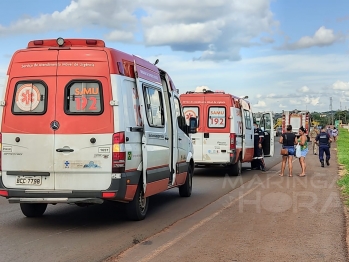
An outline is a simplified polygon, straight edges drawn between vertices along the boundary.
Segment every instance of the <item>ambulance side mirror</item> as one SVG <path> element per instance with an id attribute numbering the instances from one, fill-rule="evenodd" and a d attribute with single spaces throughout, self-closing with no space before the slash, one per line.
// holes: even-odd
<path id="1" fill-rule="evenodd" d="M 194 134 L 192 133 L 197 133 L 197 118 L 193 117 L 192 116 L 189 120 L 189 131 L 188 133 Z"/>

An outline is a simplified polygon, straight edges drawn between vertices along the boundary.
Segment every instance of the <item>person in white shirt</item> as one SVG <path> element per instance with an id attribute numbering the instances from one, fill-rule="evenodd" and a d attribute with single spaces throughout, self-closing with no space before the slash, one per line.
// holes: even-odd
<path id="1" fill-rule="evenodd" d="M 332 131 L 333 140 L 336 141 L 338 136 L 338 128 L 337 130 L 335 126 L 334 129 Z"/>

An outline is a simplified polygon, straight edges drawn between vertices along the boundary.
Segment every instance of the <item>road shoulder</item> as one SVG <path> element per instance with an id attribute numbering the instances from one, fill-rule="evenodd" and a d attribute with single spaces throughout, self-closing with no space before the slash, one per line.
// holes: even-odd
<path id="1" fill-rule="evenodd" d="M 307 158 L 307 177 L 279 177 L 280 164 L 276 166 L 266 173 L 256 173 L 252 179 L 237 189 L 232 191 L 205 208 L 178 222 L 158 234 L 147 239 L 121 254 L 111 257 L 107 261 L 172 261 L 318 261 L 347 261 L 346 228 L 346 222 L 343 204 L 340 199 L 340 194 L 336 182 L 338 178 L 338 168 L 335 150 L 331 150 L 332 156 L 330 167 L 321 168 L 317 156 L 309 154 Z M 294 163 L 294 174 L 300 173 L 298 159 Z M 222 180 L 222 186 L 229 186 L 229 180 L 225 176 Z"/>

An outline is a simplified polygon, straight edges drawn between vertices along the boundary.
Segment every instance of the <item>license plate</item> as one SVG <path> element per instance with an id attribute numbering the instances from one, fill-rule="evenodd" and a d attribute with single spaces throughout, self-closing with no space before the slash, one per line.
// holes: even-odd
<path id="1" fill-rule="evenodd" d="M 42 184 L 42 177 L 40 176 L 17 176 L 16 181 L 16 185 L 36 185 L 38 186 Z"/>

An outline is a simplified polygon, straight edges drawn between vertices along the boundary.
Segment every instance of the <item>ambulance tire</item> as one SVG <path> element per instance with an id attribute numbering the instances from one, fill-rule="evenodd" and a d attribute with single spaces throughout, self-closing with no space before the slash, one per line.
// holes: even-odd
<path id="1" fill-rule="evenodd" d="M 179 187 L 179 195 L 182 197 L 190 197 L 192 192 L 192 180 L 193 174 L 191 165 L 189 165 L 188 168 L 186 180 L 184 184 L 180 186 Z"/>
<path id="2" fill-rule="evenodd" d="M 144 196 L 143 188 L 143 184 L 139 183 L 133 200 L 130 202 L 126 204 L 126 212 L 129 219 L 130 220 L 137 221 L 144 220 L 146 216 L 148 210 L 149 204 L 149 198 Z"/>
<path id="3" fill-rule="evenodd" d="M 240 157 L 237 162 L 235 164 L 231 165 L 231 175 L 233 176 L 237 176 L 241 175 L 242 165 Z"/>
<path id="4" fill-rule="evenodd" d="M 47 204 L 45 203 L 36 203 L 32 204 L 28 203 L 20 203 L 20 207 L 23 214 L 27 217 L 39 217 L 43 215 L 46 210 L 47 206 Z"/>

